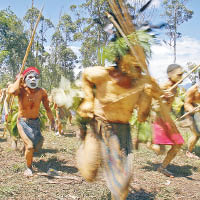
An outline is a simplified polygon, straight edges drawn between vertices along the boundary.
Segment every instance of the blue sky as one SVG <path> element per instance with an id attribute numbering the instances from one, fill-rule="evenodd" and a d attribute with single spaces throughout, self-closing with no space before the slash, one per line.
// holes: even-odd
<path id="1" fill-rule="evenodd" d="M 185 68 L 188 62 L 193 62 L 200 65 L 200 0 L 189 0 L 186 7 L 194 11 L 193 18 L 179 26 L 178 31 L 182 33 L 182 38 L 177 41 L 177 63 L 182 65 Z M 155 78 L 159 80 L 163 80 L 163 77 L 166 77 L 166 70 L 167 66 L 173 62 L 173 51 L 166 45 L 161 43 L 161 45 L 154 45 L 152 49 L 153 53 L 152 59 L 150 61 L 150 70 L 152 74 Z M 58 21 L 60 13 L 66 13 L 71 14 L 69 9 L 71 4 L 80 4 L 84 0 L 34 0 L 34 6 L 40 9 L 44 4 L 44 8 L 43 15 L 48 18 L 56 25 Z M 0 10 L 8 8 L 9 5 L 12 11 L 20 18 L 22 19 L 27 9 L 31 7 L 32 0 L 1 0 L 0 6 Z M 153 2 L 155 6 L 159 9 L 161 9 L 160 4 L 162 0 L 154 0 Z M 163 22 L 163 19 L 159 18 L 159 14 L 158 13 L 156 20 L 157 21 Z M 77 50 L 77 47 L 73 47 L 73 49 Z M 50 36 L 52 32 L 49 32 Z"/>
<path id="2" fill-rule="evenodd" d="M 34 4 L 39 10 L 44 4 L 44 8 L 43 15 L 53 21 L 54 25 L 55 24 L 57 23 L 59 18 L 60 12 L 65 13 L 65 12 L 70 13 L 69 9 L 71 4 L 77 4 L 83 2 L 83 0 L 34 0 Z M 190 36 L 194 38 L 200 39 L 200 33 L 199 35 L 200 29 L 200 1 L 198 0 L 189 0 L 186 6 L 187 7 L 194 11 L 194 15 L 192 19 L 187 22 L 186 22 L 179 27 L 179 31 L 185 36 Z M 32 1 L 30 0 L 1 0 L 0 9 L 1 10 L 7 8 L 9 5 L 11 8 L 18 17 L 22 18 L 27 10 L 27 9 L 31 7 Z M 154 0 L 155 5 L 159 6 L 162 0 Z M 157 20 L 159 21 L 159 14 Z M 161 18 L 160 21 L 164 21 Z"/>

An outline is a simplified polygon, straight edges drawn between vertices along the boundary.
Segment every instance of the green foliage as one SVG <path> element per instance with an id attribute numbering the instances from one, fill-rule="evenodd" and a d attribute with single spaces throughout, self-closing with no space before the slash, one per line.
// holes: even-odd
<path id="1" fill-rule="evenodd" d="M 48 118 L 46 114 L 46 111 L 43 105 L 41 105 L 40 108 L 39 115 L 40 123 L 40 127 L 41 131 L 45 130 L 47 121 L 48 121 Z"/>
<path id="2" fill-rule="evenodd" d="M 11 112 L 9 112 L 7 123 L 7 126 L 9 131 L 11 135 L 11 136 L 18 137 L 19 135 L 17 125 L 18 108 L 18 102 L 16 98 L 15 98 L 12 105 Z"/>
<path id="3" fill-rule="evenodd" d="M 106 46 L 104 47 L 103 52 L 103 56 L 102 54 L 103 59 L 107 59 L 108 61 L 113 62 L 117 59 L 116 58 L 120 57 L 126 54 L 129 50 L 129 48 L 124 38 L 121 37 L 116 40 L 117 41 L 111 42 Z M 151 55 L 151 48 L 150 48 L 153 41 L 154 37 L 146 32 L 139 30 L 141 31 L 137 31 L 127 36 L 127 37 L 129 41 L 133 46 L 138 44 L 142 46 L 143 47 L 147 57 L 150 57 Z"/>
<path id="4" fill-rule="evenodd" d="M 1 73 L 11 74 L 9 76 L 14 78 L 14 77 L 19 71 L 23 58 L 25 54 L 26 48 L 28 44 L 27 37 L 26 33 L 24 31 L 23 22 L 9 9 L 5 9 L 7 10 L 1 10 L 0 13 L 0 63 L 2 67 Z"/>
<path id="5" fill-rule="evenodd" d="M 185 94 L 185 90 L 182 88 L 178 88 L 177 90 L 177 94 L 175 98 L 173 103 L 172 104 L 172 118 L 175 119 L 178 117 L 182 116 L 184 113 L 184 104 Z"/>
<path id="6" fill-rule="evenodd" d="M 149 121 L 141 122 L 138 121 L 138 115 L 137 110 L 134 110 L 132 114 L 132 116 L 129 122 L 132 127 L 132 129 L 134 129 L 138 135 L 138 138 L 140 142 L 145 143 L 152 140 L 152 132 L 151 123 Z"/>

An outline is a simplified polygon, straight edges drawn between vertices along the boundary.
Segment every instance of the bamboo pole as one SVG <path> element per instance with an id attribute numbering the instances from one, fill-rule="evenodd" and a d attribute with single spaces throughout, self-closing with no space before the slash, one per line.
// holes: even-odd
<path id="1" fill-rule="evenodd" d="M 139 64 L 142 70 L 148 74 L 149 76 L 149 72 L 147 66 L 144 67 L 144 66 L 139 57 L 133 46 L 132 46 L 127 37 L 119 25 L 115 20 L 112 15 L 110 15 L 107 11 L 106 14 L 109 20 L 110 20 L 120 33 L 124 39 L 130 49 L 131 53 L 136 59 L 136 60 Z M 146 66 L 146 63 L 145 64 Z"/>
<path id="2" fill-rule="evenodd" d="M 28 55 L 33 42 L 37 27 L 39 23 L 40 19 L 42 15 L 42 12 L 44 7 L 41 8 L 43 9 L 41 9 L 38 17 L 34 28 L 32 33 L 30 41 L 26 50 L 26 52 L 23 60 L 21 70 L 20 68 L 20 73 L 19 74 L 21 75 L 24 69 L 24 68 Z"/>
<path id="3" fill-rule="evenodd" d="M 193 109 L 193 110 L 186 113 L 180 117 L 175 120 L 176 121 L 180 120 L 192 113 L 194 113 L 194 112 L 199 110 L 200 109 L 200 105 L 196 107 Z"/>
<path id="4" fill-rule="evenodd" d="M 135 28 L 132 22 L 131 16 L 129 15 L 127 6 L 124 4 L 123 0 L 118 0 L 119 2 L 119 4 L 122 10 L 124 16 L 124 20 L 125 20 L 128 32 L 128 34 L 130 34 L 135 31 Z"/>
<path id="5" fill-rule="evenodd" d="M 167 90 L 165 90 L 169 92 L 175 88 L 185 79 L 193 72 L 200 67 L 200 65 L 198 65 L 195 67 L 189 72 L 180 80 L 170 88 Z M 162 98 L 165 96 L 163 95 L 160 97 Z"/>
<path id="6" fill-rule="evenodd" d="M 110 6 L 118 21 L 120 25 L 125 33 L 126 34 L 128 34 L 128 31 L 126 26 L 126 22 L 123 17 L 122 13 L 121 13 L 119 8 L 116 2 L 114 1 L 116 0 L 108 0 Z"/>
<path id="7" fill-rule="evenodd" d="M 170 91 L 177 87 L 178 83 L 179 84 L 193 72 L 200 67 L 200 65 L 198 65 L 195 67 L 189 72 L 180 80 L 169 89 L 168 91 Z"/>

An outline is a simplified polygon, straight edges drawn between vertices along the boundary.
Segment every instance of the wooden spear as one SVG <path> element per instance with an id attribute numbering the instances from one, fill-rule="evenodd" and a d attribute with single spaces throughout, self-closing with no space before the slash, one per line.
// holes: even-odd
<path id="1" fill-rule="evenodd" d="M 24 69 L 24 68 L 28 55 L 33 42 L 37 27 L 39 23 L 40 19 L 42 15 L 42 12 L 44 7 L 41 8 L 43 9 L 41 9 L 34 28 L 33 30 L 29 44 L 26 50 L 26 52 L 23 60 L 21 70 L 20 68 L 20 73 L 19 74 L 21 75 Z"/>
<path id="2" fill-rule="evenodd" d="M 196 107 L 193 109 L 193 110 L 186 113 L 180 117 L 175 120 L 176 121 L 180 120 L 192 113 L 194 113 L 194 112 L 199 110 L 200 109 L 200 105 Z"/>
<path id="3" fill-rule="evenodd" d="M 198 65 L 195 67 L 189 72 L 180 80 L 170 88 L 169 89 L 168 91 L 170 91 L 177 87 L 178 83 L 179 84 L 193 72 L 200 67 L 200 65 Z"/>
<path id="4" fill-rule="evenodd" d="M 121 28 L 115 20 L 113 16 L 107 12 L 106 13 L 106 14 L 109 20 L 110 20 L 120 33 L 124 39 L 126 43 L 130 49 L 131 52 L 134 57 L 135 55 L 136 60 L 139 64 L 143 71 L 147 73 L 149 76 L 149 72 L 146 66 L 144 68 L 144 66 L 139 57 L 137 53 L 130 42 L 129 41 L 127 37 Z"/>

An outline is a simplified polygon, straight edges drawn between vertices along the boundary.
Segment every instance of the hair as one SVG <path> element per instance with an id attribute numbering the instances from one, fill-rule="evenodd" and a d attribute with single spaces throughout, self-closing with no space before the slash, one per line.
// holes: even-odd
<path id="1" fill-rule="evenodd" d="M 180 65 L 176 64 L 170 64 L 167 69 L 167 73 L 169 73 L 178 68 L 182 68 Z"/>

